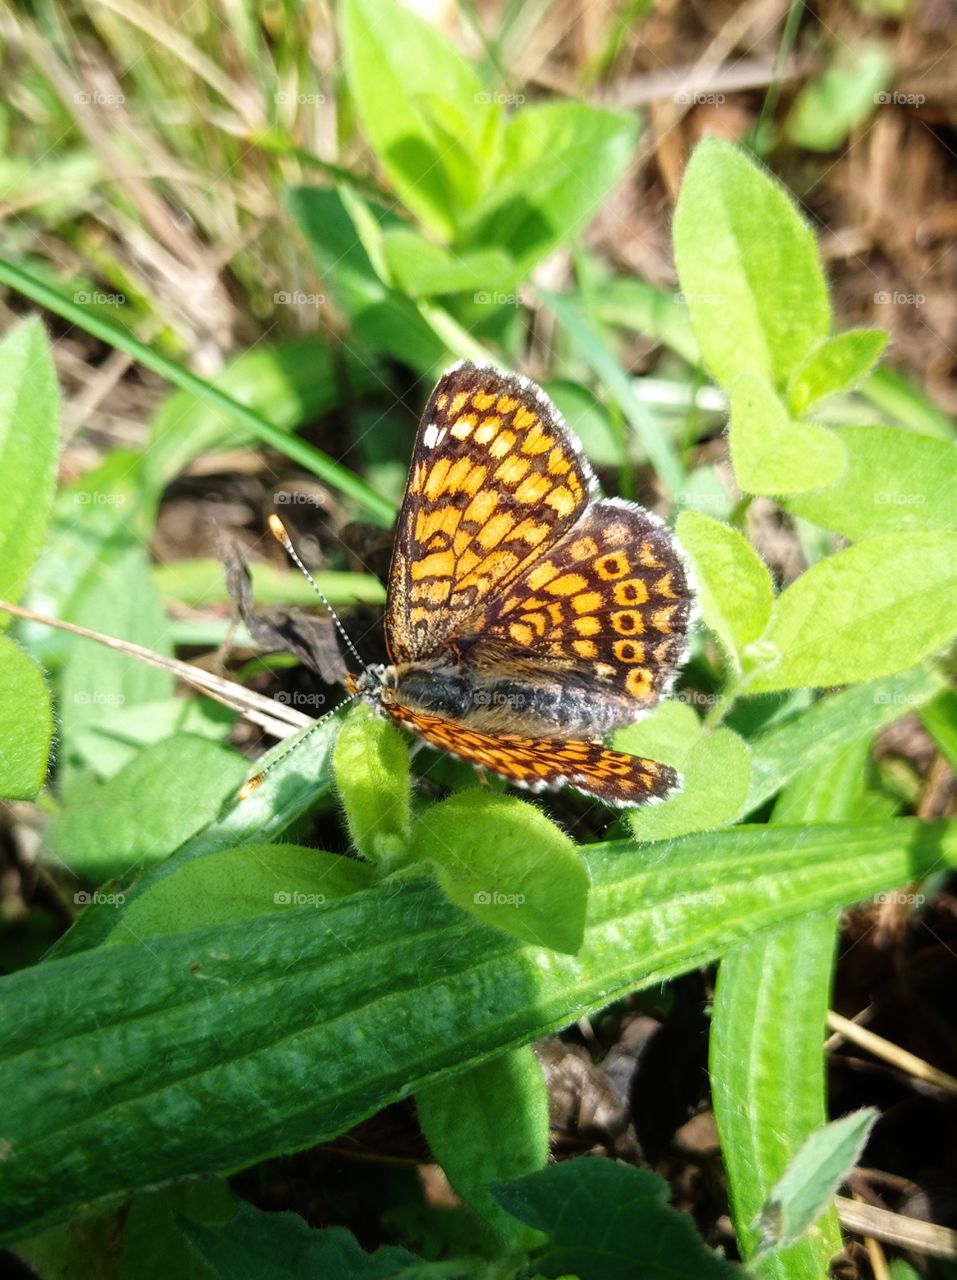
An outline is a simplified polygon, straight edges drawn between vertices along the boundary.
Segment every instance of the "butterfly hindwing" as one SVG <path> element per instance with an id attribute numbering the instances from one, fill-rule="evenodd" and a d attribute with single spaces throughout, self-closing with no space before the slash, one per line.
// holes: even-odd
<path id="1" fill-rule="evenodd" d="M 544 674 L 553 670 L 575 672 L 577 687 L 593 691 L 594 699 L 614 699 L 618 706 L 617 723 L 629 723 L 666 693 L 685 652 L 693 598 L 687 571 L 673 535 L 656 516 L 633 504 L 612 498 L 593 503 L 572 529 L 506 586 L 485 602 L 468 645 L 468 662 L 478 668 L 534 662 Z"/>
<path id="2" fill-rule="evenodd" d="M 662 763 L 608 749 L 600 743 L 541 738 L 527 738 L 513 734 L 492 734 L 471 729 L 461 724 L 394 705 L 389 708 L 390 715 L 437 747 L 505 778 L 513 784 L 537 791 L 569 785 L 610 805 L 631 806 L 663 799 L 681 785 L 681 778 L 674 769 Z"/>
<path id="3" fill-rule="evenodd" d="M 450 368 L 435 388 L 420 425 L 395 541 L 386 609 L 386 642 L 392 662 L 409 662 L 434 652 L 443 642 L 466 629 L 467 621 L 489 598 L 537 560 L 580 518 L 594 490 L 594 478 L 577 442 L 548 398 L 532 382 L 492 368 L 465 363 Z"/>

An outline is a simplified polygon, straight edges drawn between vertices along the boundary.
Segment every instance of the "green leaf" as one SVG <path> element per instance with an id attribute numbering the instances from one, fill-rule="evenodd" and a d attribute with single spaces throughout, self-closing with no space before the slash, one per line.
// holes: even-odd
<path id="1" fill-rule="evenodd" d="M 751 780 L 746 811 L 751 811 L 768 800 L 803 769 L 813 766 L 819 768 L 844 745 L 856 736 L 872 736 L 888 724 L 927 703 L 941 691 L 943 680 L 937 673 L 920 668 L 899 676 L 858 686 L 821 698 L 793 719 L 769 729 L 751 741 Z"/>
<path id="2" fill-rule="evenodd" d="M 856 683 L 903 671 L 938 650 L 957 632 L 957 532 L 889 534 L 856 544 L 812 566 L 778 597 L 768 627 L 760 643 L 773 657 L 748 679 L 750 692 Z"/>
<path id="3" fill-rule="evenodd" d="M 204 605 L 230 602 L 221 561 L 201 558 L 180 560 L 154 566 L 152 573 L 154 583 L 161 595 L 189 605 Z M 270 563 L 253 562 L 249 566 L 256 605 L 284 604 L 316 608 L 317 597 L 310 583 L 299 572 L 281 569 Z M 315 573 L 315 581 L 333 606 L 363 604 L 384 604 L 386 595 L 384 586 L 370 574 L 328 571 Z M 280 510 L 291 495 L 280 492 L 274 497 Z"/>
<path id="4" fill-rule="evenodd" d="M 436 365 L 447 356 L 447 348 L 423 319 L 414 302 L 386 284 L 379 275 L 357 231 L 355 221 L 340 191 L 303 187 L 291 189 L 287 196 L 290 212 L 306 238 L 327 289 L 349 317 L 355 334 L 371 352 L 383 352 L 431 375 Z M 395 213 L 369 200 L 362 207 L 385 228 L 399 228 L 405 225 Z M 364 352 L 357 360 L 366 364 L 369 376 L 376 379 L 381 388 L 381 377 Z M 355 209 L 357 202 L 355 197 L 349 204 Z"/>
<path id="5" fill-rule="evenodd" d="M 350 858 L 292 844 L 251 844 L 207 854 L 181 864 L 168 875 L 156 881 L 129 903 L 103 944 L 109 946 L 141 943 L 144 939 L 185 932 L 195 928 L 265 915 L 270 911 L 283 912 L 300 906 L 316 906 L 367 888 L 373 881 L 370 867 Z"/>
<path id="6" fill-rule="evenodd" d="M 936 698 L 922 706 L 919 712 L 920 719 L 953 769 L 957 772 L 957 692 L 947 689 L 940 693 Z"/>
<path id="7" fill-rule="evenodd" d="M 483 204 L 472 214 L 464 245 L 501 247 L 515 260 L 519 275 L 524 275 L 558 245 L 576 237 L 624 175 L 633 155 L 639 127 L 633 114 L 605 110 L 572 101 L 528 105 L 517 112 L 508 123 L 500 166 Z"/>
<path id="8" fill-rule="evenodd" d="M 838 436 L 831 430 L 814 424 L 797 422 L 789 417 L 786 407 L 765 379 L 753 374 L 743 374 L 733 384 L 730 400 L 730 448 L 736 479 L 741 489 L 748 493 L 773 495 L 822 488 L 838 479 L 847 466 L 844 448 Z"/>
<path id="9" fill-rule="evenodd" d="M 395 725 L 384 717 L 375 715 L 367 705 L 360 703 L 350 709 L 344 720 L 335 746 L 334 763 L 336 787 L 343 804 L 351 838 L 358 853 L 371 861 L 386 864 L 402 857 L 408 845 L 411 826 L 411 797 L 408 748 L 402 735 Z"/>
<path id="10" fill-rule="evenodd" d="M 744 536 L 729 526 L 702 514 L 687 511 L 680 514 L 676 526 L 676 535 L 692 560 L 697 580 L 699 605 L 703 620 L 720 640 L 739 669 L 744 648 L 762 634 L 769 620 L 773 603 L 773 587 L 767 566 Z"/>
<path id="11" fill-rule="evenodd" d="M 620 1280 L 624 1276 L 641 1276 L 643 1280 L 731 1280 L 742 1275 L 739 1269 L 707 1248 L 696 1231 L 691 1218 L 669 1206 L 670 1188 L 665 1181 L 650 1171 L 607 1160 L 577 1158 L 496 1187 L 494 1192 L 505 1209 L 531 1226 L 550 1235 L 550 1244 L 534 1259 L 534 1274 L 549 1277 L 579 1276 L 583 1280 Z"/>
<path id="12" fill-rule="evenodd" d="M 760 1216 L 761 1248 L 765 1250 L 792 1243 L 827 1207 L 838 1187 L 857 1163 L 879 1114 L 875 1108 L 865 1108 L 818 1128 L 810 1134 L 773 1188 Z"/>
<path id="13" fill-rule="evenodd" d="M 182 1230 L 184 1225 L 195 1224 L 209 1228 L 225 1227 L 235 1218 L 237 1206 L 225 1181 L 208 1180 L 164 1189 L 135 1197 L 123 1224 L 119 1280 L 165 1280 L 170 1276 L 189 1276 L 191 1280 L 221 1280 L 218 1272 L 201 1262 Z"/>
<path id="14" fill-rule="evenodd" d="M 757 373 L 778 388 L 784 386 L 792 372 L 830 331 L 830 312 L 825 281 L 813 235 L 784 188 L 731 143 L 712 138 L 699 143 L 687 167 L 674 217 L 674 249 L 681 287 L 705 361 L 720 384 L 728 391 L 740 373 Z"/>
<path id="15" fill-rule="evenodd" d="M 177 1225 L 212 1275 L 223 1278 L 256 1277 L 260 1280 L 313 1280 L 323 1275 L 339 1280 L 387 1280 L 428 1276 L 433 1267 L 404 1250 L 391 1246 L 382 1246 L 369 1255 L 364 1251 L 349 1231 L 337 1226 L 314 1231 L 299 1215 L 291 1212 L 264 1212 L 245 1202 L 239 1202 L 237 1215 L 223 1226 L 208 1226 L 181 1220 Z M 436 1263 L 435 1272 L 437 1280 L 442 1273 Z"/>
<path id="16" fill-rule="evenodd" d="M 722 959 L 716 988 L 710 1066 L 715 1113 L 728 1176 L 730 1202 L 737 1235 L 744 1256 L 751 1259 L 760 1241 L 752 1224 L 771 1187 L 807 1135 L 825 1121 L 825 1062 L 823 1045 L 838 927 L 832 912 L 760 934 Z M 869 755 L 870 735 L 865 729 L 850 746 L 832 747 L 824 769 L 818 764 L 802 771 L 781 795 L 772 816 L 775 823 L 822 822 L 860 817 L 865 766 Z M 781 1255 L 760 1260 L 754 1267 L 763 1280 L 817 1280 L 842 1244 L 836 1216 L 832 1211 L 815 1232 Z"/>
<path id="17" fill-rule="evenodd" d="M 433 863 L 440 883 L 450 899 L 481 922 L 535 945 L 574 954 L 582 942 L 589 878 L 574 843 L 537 808 L 513 797 L 496 796 L 474 790 L 457 794 L 423 812 L 414 830 L 411 845 L 416 859 Z"/>
<path id="18" fill-rule="evenodd" d="M 0 344 L 0 598 L 16 603 L 20 598 L 42 542 L 53 503 L 59 447 L 59 395 L 48 339 L 40 321 L 34 318 L 17 325 Z M 10 624 L 10 615 L 0 611 L 0 629 Z"/>
<path id="19" fill-rule="evenodd" d="M 105 783 L 86 778 L 76 780 L 69 789 L 66 801 L 47 830 L 47 844 L 51 852 L 75 874 L 96 882 L 124 873 L 137 864 L 148 866 L 165 858 L 193 834 L 216 817 L 224 801 L 239 788 L 247 770 L 246 761 L 237 752 L 208 739 L 180 733 L 144 749 Z"/>
<path id="20" fill-rule="evenodd" d="M 184 733 L 222 742 L 229 733 L 236 720 L 236 713 L 222 704 L 201 696 L 183 697 L 175 696 L 135 705 L 100 706 L 98 716 L 73 734 L 77 751 L 99 778 L 110 777 L 131 761 L 142 749 L 178 733 Z"/>
<path id="21" fill-rule="evenodd" d="M 880 103 L 889 100 L 889 96 L 881 92 L 890 83 L 893 72 L 893 60 L 883 45 L 873 42 L 856 42 L 852 46 L 841 41 L 835 61 L 818 76 L 807 83 L 799 92 L 787 121 L 785 131 L 788 140 L 796 146 L 823 152 L 834 151 L 844 144 L 852 130 L 869 118 Z"/>
<path id="22" fill-rule="evenodd" d="M 460 146 L 473 151 L 488 125 L 484 117 L 501 112 L 499 106 L 484 102 L 481 81 L 452 45 L 419 18 L 391 0 L 346 0 L 341 9 L 341 30 L 348 83 L 366 131 L 378 157 L 403 202 L 425 224 L 446 240 L 455 230 L 460 191 L 455 180 L 462 175 Z M 433 98 L 447 102 L 464 122 L 472 121 L 473 137 L 460 137 L 448 163 L 443 155 L 449 146 L 445 129 L 437 136 Z M 416 81 L 427 67 L 428 73 L 418 89 Z M 468 202 L 472 193 L 464 188 L 461 193 Z"/>
<path id="23" fill-rule="evenodd" d="M 882 426 L 852 426 L 837 430 L 848 459 L 846 472 L 829 488 L 787 497 L 784 504 L 788 510 L 823 527 L 834 530 L 855 541 L 884 533 L 957 528 L 957 450 L 953 443 L 940 441 L 911 431 Z"/>
<path id="24" fill-rule="evenodd" d="M 50 695 L 40 669 L 33 659 L 7 636 L 0 634 L 0 797 L 10 800 L 33 798 L 44 784 L 53 729 Z"/>
<path id="25" fill-rule="evenodd" d="M 628 994 L 704 964 L 764 930 L 838 908 L 957 862 L 957 826 L 902 819 L 877 823 L 736 827 L 659 845 L 652 860 L 629 840 L 588 847 L 592 885 L 584 947 L 573 957 L 523 944 L 456 908 L 431 879 L 391 880 L 343 899 L 198 929 L 126 947 L 84 949 L 0 979 L 0 1078 L 8 1156 L 0 1167 L 0 1233 L 24 1236 L 157 1183 L 240 1167 L 335 1136 L 394 1100 L 543 1035 Z M 168 863 L 142 879 L 143 887 L 170 872 Z"/>
<path id="26" fill-rule="evenodd" d="M 664 760 L 679 767 L 683 780 L 683 789 L 660 804 L 630 810 L 627 816 L 636 839 L 640 841 L 658 841 L 727 825 L 741 814 L 748 791 L 750 775 L 750 758 L 747 744 L 728 728 L 718 728 L 703 732 L 682 761 Z"/>
<path id="27" fill-rule="evenodd" d="M 174 681 L 170 673 L 83 637 L 74 639 L 59 679 L 61 735 L 60 768 L 61 781 L 65 781 L 80 767 L 90 763 L 80 755 L 83 744 L 80 733 L 95 725 L 103 709 L 110 711 L 172 696 Z M 141 644 L 161 654 L 169 654 L 172 648 L 162 605 L 153 585 L 145 548 L 138 540 L 120 532 L 120 546 L 104 547 L 104 559 L 91 569 L 87 586 L 70 610 L 72 621 L 116 638 Z"/>
<path id="28" fill-rule="evenodd" d="M 516 276 L 515 267 L 508 254 L 496 248 L 469 250 L 454 253 L 431 243 L 408 228 L 386 231 L 383 238 L 383 253 L 392 280 L 412 297 L 425 297 L 442 294 L 481 291 L 487 295 L 488 289 L 505 289 L 513 286 Z"/>
<path id="29" fill-rule="evenodd" d="M 860 329 L 848 331 L 822 341 L 811 350 L 803 362 L 794 369 L 788 382 L 787 399 L 789 410 L 795 417 L 800 417 L 819 401 L 833 394 L 849 391 L 869 372 L 884 350 L 889 336 L 886 331 Z"/>
<path id="30" fill-rule="evenodd" d="M 419 1091 L 416 1097 L 417 1114 L 433 1154 L 459 1195 L 497 1235 L 518 1245 L 529 1243 L 529 1231 L 519 1228 L 513 1216 L 503 1211 L 489 1188 L 494 1181 L 516 1178 L 546 1166 L 549 1148 L 548 1094 L 542 1070 L 531 1047 L 526 1046 Z"/>

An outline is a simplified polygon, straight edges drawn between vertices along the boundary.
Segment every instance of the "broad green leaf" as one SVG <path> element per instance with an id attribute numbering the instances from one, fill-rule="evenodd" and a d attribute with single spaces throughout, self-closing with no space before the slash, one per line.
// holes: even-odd
<path id="1" fill-rule="evenodd" d="M 761 1248 L 765 1250 L 793 1243 L 807 1227 L 823 1213 L 837 1189 L 857 1163 L 879 1114 L 875 1108 L 864 1108 L 816 1129 L 811 1133 L 772 1189 L 760 1216 Z"/>
<path id="2" fill-rule="evenodd" d="M 11 800 L 33 798 L 43 786 L 53 730 L 50 696 L 40 668 L 28 654 L 5 635 L 0 635 L 0 798 Z"/>
<path id="3" fill-rule="evenodd" d="M 727 1170 L 733 1219 L 744 1257 L 752 1258 L 760 1240 L 752 1224 L 770 1189 L 806 1136 L 825 1121 L 825 1066 L 823 1044 L 838 928 L 834 914 L 825 912 L 760 935 L 722 958 L 716 989 L 710 1067 L 715 1113 Z M 861 817 L 864 772 L 870 748 L 870 733 L 858 731 L 851 746 L 832 747 L 824 768 L 816 764 L 800 773 L 781 794 L 772 817 L 775 823 L 822 822 Z M 814 1232 L 785 1252 L 753 1264 L 761 1280 L 818 1280 L 842 1242 L 836 1216 L 832 1211 Z"/>
<path id="4" fill-rule="evenodd" d="M 834 151 L 844 144 L 852 130 L 872 116 L 878 106 L 890 98 L 883 92 L 891 81 L 894 61 L 885 47 L 875 42 L 854 42 L 853 46 L 842 41 L 834 46 L 838 51 L 831 65 L 805 85 L 798 94 L 785 127 L 786 136 L 793 145 L 820 152 Z"/>
<path id="5" fill-rule="evenodd" d="M 893 426 L 855 426 L 837 429 L 848 459 L 846 472 L 828 488 L 787 497 L 784 503 L 788 510 L 823 527 L 834 530 L 855 541 L 885 533 L 957 528 L 957 446 Z"/>
<path id="6" fill-rule="evenodd" d="M 91 770 L 100 778 L 110 777 L 135 757 L 143 747 L 149 746 L 180 732 L 221 742 L 226 738 L 235 722 L 237 713 L 222 704 L 201 696 L 181 697 L 174 696 L 134 705 L 100 706 L 97 718 L 74 732 L 74 740 L 78 755 L 88 762 Z"/>
<path id="7" fill-rule="evenodd" d="M 408 845 L 411 826 L 411 800 L 408 747 L 401 733 L 391 721 L 376 715 L 363 703 L 358 703 L 345 717 L 335 746 L 334 765 L 336 788 L 342 801 L 351 838 L 357 853 L 373 862 L 387 864 L 401 858 Z"/>
<path id="8" fill-rule="evenodd" d="M 248 844 L 194 858 L 155 882 L 129 903 L 103 945 L 129 945 L 154 937 L 185 932 L 195 928 L 265 915 L 274 910 L 279 914 L 299 906 L 317 906 L 369 887 L 372 881 L 372 868 L 351 858 L 293 844 Z"/>
<path id="9" fill-rule="evenodd" d="M 805 768 L 822 768 L 825 762 L 850 740 L 858 736 L 869 737 L 904 714 L 915 711 L 940 693 L 944 680 L 935 672 L 919 668 L 899 676 L 858 686 L 821 698 L 790 721 L 770 728 L 751 740 L 751 782 L 747 802 L 747 811 L 753 810 L 768 800 Z"/>
<path id="10" fill-rule="evenodd" d="M 815 687 L 862 682 L 904 670 L 940 649 L 957 631 L 957 532 L 888 534 L 856 544 L 812 566 L 779 596 L 760 645 L 776 657 L 749 677 L 749 690 L 753 692 L 808 686 Z"/>
<path id="11" fill-rule="evenodd" d="M 179 1220 L 177 1225 L 210 1275 L 222 1278 L 256 1277 L 260 1280 L 316 1280 L 316 1276 L 337 1280 L 425 1280 L 433 1271 L 437 1280 L 448 1274 L 443 1265 L 424 1262 L 402 1248 L 383 1245 L 370 1254 L 364 1251 L 350 1232 L 340 1226 L 313 1230 L 302 1217 L 292 1212 L 265 1212 L 241 1200 L 235 1218 L 219 1227 Z"/>
<path id="12" fill-rule="evenodd" d="M 762 634 L 770 617 L 773 601 L 773 589 L 770 574 L 763 561 L 747 540 L 737 530 L 705 515 L 686 511 L 679 516 L 676 526 L 678 539 L 689 555 L 694 567 L 698 590 L 698 601 L 703 620 L 717 636 L 740 669 L 741 657 L 746 646 Z"/>
<path id="13" fill-rule="evenodd" d="M 431 373 L 448 351 L 425 321 L 412 300 L 386 285 L 374 267 L 340 191 L 309 187 L 292 188 L 287 198 L 291 214 L 304 233 L 326 287 L 350 319 L 355 335 L 368 349 L 357 357 L 360 369 L 364 363 L 370 376 L 382 385 L 370 352 L 382 352 L 405 362 L 421 372 Z M 407 225 L 395 214 L 376 202 L 366 201 L 365 208 L 386 228 L 398 228 Z"/>
<path id="14" fill-rule="evenodd" d="M 529 1241 L 529 1231 L 518 1226 L 513 1216 L 504 1212 L 490 1190 L 492 1182 L 520 1177 L 546 1166 L 549 1149 L 548 1095 L 542 1069 L 530 1046 L 525 1046 L 423 1089 L 416 1096 L 416 1107 L 421 1125 L 432 1152 L 457 1193 L 497 1235 L 518 1244 Z"/>
<path id="15" fill-rule="evenodd" d="M 640 721 L 617 731 L 614 736 L 615 748 L 637 755 L 647 756 L 679 768 L 701 736 L 702 726 L 700 718 L 691 707 L 678 698 L 671 698 L 659 704 Z"/>
<path id="16" fill-rule="evenodd" d="M 481 922 L 533 944 L 573 954 L 581 944 L 588 890 L 588 875 L 574 843 L 537 808 L 521 800 L 473 790 L 457 794 L 423 812 L 412 834 L 411 851 L 415 859 L 432 862 L 444 891 L 457 904 Z"/>
<path id="17" fill-rule="evenodd" d="M 218 815 L 223 803 L 238 789 L 248 768 L 245 759 L 232 749 L 202 737 L 180 733 L 143 749 L 113 777 L 101 783 L 90 778 L 73 780 L 64 804 L 47 830 L 47 844 L 51 853 L 77 875 L 95 883 L 126 872 L 137 865 L 148 866 L 163 859 Z"/>
<path id="18" fill-rule="evenodd" d="M 277 928 L 276 913 L 149 940 L 130 947 L 86 949 L 0 979 L 0 1077 L 8 1155 L 0 1168 L 0 1230 L 8 1240 L 101 1208 L 148 1185 L 237 1168 L 335 1136 L 390 1102 L 566 1025 L 593 1009 L 707 963 L 762 931 L 828 911 L 957 863 L 957 826 L 900 819 L 882 823 L 736 827 L 660 845 L 653 860 L 627 840 L 589 848 L 586 856 L 593 880 L 584 945 L 574 957 L 530 946 L 459 911 L 431 879 L 395 881 L 318 906 L 289 907 Z M 144 881 L 170 873 L 166 863 Z"/>
<path id="19" fill-rule="evenodd" d="M 750 773 L 750 759 L 747 744 L 728 728 L 717 728 L 703 733 L 678 766 L 683 778 L 683 789 L 659 804 L 630 810 L 627 818 L 638 841 L 659 841 L 730 824 L 741 814 L 748 792 Z"/>
<path id="20" fill-rule="evenodd" d="M 41 322 L 35 317 L 16 326 L 0 344 L 0 598 L 16 603 L 20 598 L 42 543 L 53 503 L 59 448 L 59 394 L 48 340 Z M 0 630 L 10 623 L 10 615 L 0 611 Z"/>
<path id="21" fill-rule="evenodd" d="M 193 606 L 229 602 L 222 564 L 218 560 L 204 558 L 175 561 L 155 566 L 152 573 L 154 583 L 161 595 Z M 276 568 L 274 564 L 254 562 L 249 565 L 254 600 L 257 605 L 282 604 L 317 608 L 317 597 L 310 583 L 299 572 Z M 317 573 L 314 578 L 332 606 L 360 604 L 385 604 L 385 588 L 372 574 L 330 571 Z M 282 501 L 293 496 L 280 491 L 274 496 L 280 513 L 288 505 Z"/>
<path id="22" fill-rule="evenodd" d="M 454 253 L 431 243 L 408 228 L 386 231 L 383 240 L 384 257 L 392 280 L 412 297 L 426 297 L 432 295 L 505 289 L 514 285 L 515 268 L 508 254 L 497 248 L 470 250 Z"/>
<path id="23" fill-rule="evenodd" d="M 173 856 L 162 863 L 146 877 L 135 876 L 132 881 L 121 885 L 127 910 L 144 893 L 166 876 L 179 874 L 181 868 L 193 860 L 239 845 L 256 845 L 279 837 L 303 816 L 331 808 L 334 802 L 331 760 L 333 746 L 341 721 L 337 715 L 304 728 L 298 735 L 277 744 L 256 763 L 263 774 L 261 781 L 244 800 L 237 793 L 222 814 L 185 841 Z M 55 946 L 57 956 L 76 953 L 101 944 L 117 924 L 117 911 L 103 907 L 95 899 Z"/>
<path id="24" fill-rule="evenodd" d="M 638 129 L 634 115 L 601 109 L 573 101 L 554 102 L 522 107 L 507 123 L 500 167 L 482 205 L 472 214 L 463 246 L 483 247 L 496 246 L 509 252 L 522 276 L 559 244 L 575 238 L 584 228 L 601 203 L 623 177 L 633 155 Z"/>
<path id="25" fill-rule="evenodd" d="M 565 380 L 544 382 L 543 388 L 555 404 L 582 444 L 585 454 L 596 467 L 621 465 L 623 458 L 623 449 L 620 430 L 616 429 L 605 406 L 580 383 Z"/>
<path id="26" fill-rule="evenodd" d="M 549 1244 L 534 1258 L 534 1274 L 549 1277 L 579 1276 L 591 1280 L 620 1280 L 625 1276 L 639 1276 L 644 1280 L 734 1280 L 742 1275 L 738 1268 L 709 1249 L 699 1236 L 690 1217 L 669 1206 L 670 1188 L 664 1180 L 648 1170 L 606 1160 L 581 1157 L 495 1187 L 496 1196 L 507 1211 L 550 1237 Z"/>
<path id="27" fill-rule="evenodd" d="M 456 150 L 447 165 L 442 154 L 450 145 L 444 136 L 437 136 L 432 99 L 445 100 L 463 121 L 473 121 L 473 137 L 460 137 L 456 142 L 474 153 L 487 125 L 481 117 L 500 112 L 498 105 L 484 101 L 481 81 L 452 45 L 413 13 L 391 0 L 345 0 L 340 17 L 347 80 L 367 134 L 380 161 L 404 203 L 419 219 L 445 239 L 452 238 L 460 203 L 455 179 L 462 174 L 461 157 Z M 470 203 L 471 191 L 462 192 Z"/>
<path id="28" fill-rule="evenodd" d="M 776 387 L 784 387 L 792 372 L 830 331 L 830 311 L 825 281 L 813 235 L 784 188 L 741 151 L 726 141 L 713 138 L 700 142 L 687 166 L 674 218 L 674 250 L 681 288 L 704 359 L 719 383 L 728 391 L 740 373 L 757 373 Z"/>
<path id="29" fill-rule="evenodd" d="M 744 374 L 736 380 L 731 390 L 730 409 L 730 450 L 736 478 L 741 489 L 747 493 L 773 495 L 823 488 L 838 479 L 847 466 L 844 447 L 834 431 L 815 424 L 798 422 L 791 419 L 785 406 L 766 380 L 756 375 Z"/>
<path id="30" fill-rule="evenodd" d="M 819 401 L 833 394 L 850 390 L 869 372 L 884 350 L 889 336 L 886 331 L 861 329 L 848 331 L 824 340 L 812 349 L 804 361 L 794 369 L 788 382 L 787 399 L 789 410 L 795 417 L 800 417 Z"/>

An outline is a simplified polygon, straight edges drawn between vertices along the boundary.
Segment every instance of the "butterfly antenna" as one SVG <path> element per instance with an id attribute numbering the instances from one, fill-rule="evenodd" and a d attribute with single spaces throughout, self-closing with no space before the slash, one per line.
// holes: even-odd
<path id="1" fill-rule="evenodd" d="M 340 709 L 355 700 L 358 694 L 354 693 L 349 695 L 306 728 L 305 732 L 276 756 L 266 767 L 245 781 L 239 790 L 238 795 L 239 801 L 244 801 L 258 788 L 268 775 L 278 765 L 290 754 L 301 746 L 304 741 L 332 716 L 336 714 Z"/>
<path id="2" fill-rule="evenodd" d="M 270 514 L 268 518 L 269 529 L 278 542 L 282 545 L 288 556 L 310 584 L 317 595 L 328 610 L 339 633 L 350 652 L 356 660 L 362 670 L 367 670 L 366 665 L 346 631 L 333 607 L 296 551 L 286 529 L 279 517 L 275 514 Z"/>

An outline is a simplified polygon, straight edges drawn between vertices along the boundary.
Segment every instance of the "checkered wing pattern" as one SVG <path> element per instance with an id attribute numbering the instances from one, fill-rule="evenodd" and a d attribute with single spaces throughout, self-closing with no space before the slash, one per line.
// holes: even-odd
<path id="1" fill-rule="evenodd" d="M 488 600 L 473 624 L 475 638 L 468 648 L 469 663 L 481 667 L 486 650 L 489 664 L 498 667 L 510 660 L 503 643 L 527 661 L 531 655 L 541 670 L 575 670 L 580 686 L 593 687 L 595 696 L 620 703 L 619 723 L 629 723 L 666 692 L 684 655 L 692 609 L 692 595 L 687 573 L 673 535 L 655 516 L 635 505 L 614 498 L 593 503 L 575 526 L 500 592 Z"/>
<path id="2" fill-rule="evenodd" d="M 390 571 L 386 617 L 386 642 L 392 662 L 414 661 L 435 652 L 445 640 L 472 629 L 467 622 L 491 598 L 535 563 L 582 515 L 594 490 L 594 478 L 578 444 L 547 397 L 528 380 L 466 362 L 449 370 L 437 385 L 420 423 Z"/>
<path id="3" fill-rule="evenodd" d="M 392 706 L 389 714 L 438 748 L 504 777 L 513 784 L 537 791 L 568 785 L 612 805 L 633 806 L 664 798 L 680 785 L 680 777 L 674 769 L 662 763 L 608 749 L 599 743 L 522 737 L 514 734 L 492 734 L 476 731 L 458 723 L 423 714 L 402 706 Z"/>

